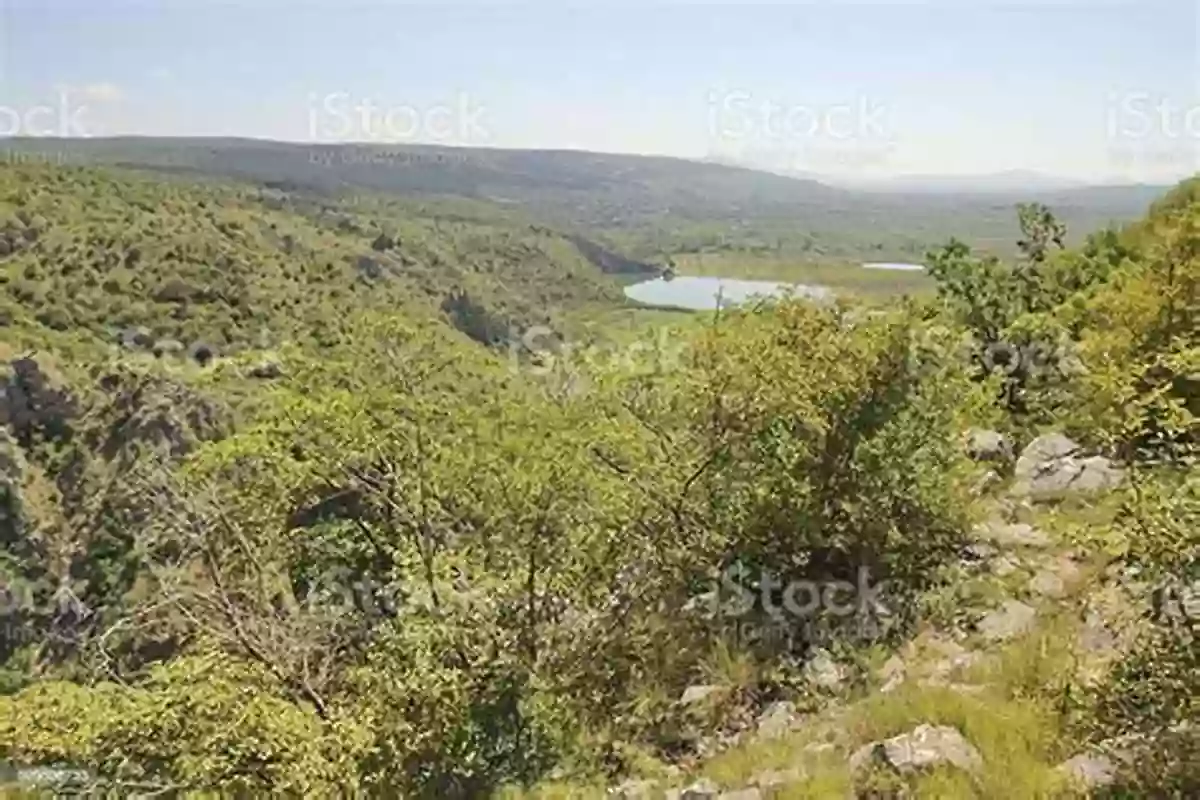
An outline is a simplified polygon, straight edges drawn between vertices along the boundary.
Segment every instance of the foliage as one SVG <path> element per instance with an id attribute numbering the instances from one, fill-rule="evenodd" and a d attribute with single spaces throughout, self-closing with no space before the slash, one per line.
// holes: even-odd
<path id="1" fill-rule="evenodd" d="M 1061 225 L 1043 205 L 1021 206 L 1019 260 L 1010 266 L 953 242 L 933 257 L 939 303 L 783 300 L 699 319 L 649 338 L 603 337 L 613 349 L 580 348 L 590 311 L 613 312 L 621 263 L 568 237 L 480 206 L 367 198 L 355 204 L 217 183 L 171 182 L 90 170 L 22 168 L 0 175 L 1 267 L 13 335 L 0 385 L 0 577 L 20 601 L 0 607 L 0 756 L 17 764 L 67 764 L 86 769 L 97 791 L 475 797 L 561 778 L 601 784 L 655 761 L 685 762 L 701 753 L 704 736 L 742 730 L 763 703 L 785 696 L 821 703 L 802 672 L 817 647 L 854 662 L 913 633 L 925 597 L 960 597 L 969 586 L 945 585 L 967 544 L 979 468 L 968 460 L 962 433 L 985 423 L 1030 433 L 1045 425 L 1070 428 L 1130 461 L 1134 480 L 1117 525 L 1119 556 L 1176 593 L 1195 577 L 1195 218 L 1187 189 L 1136 227 L 1102 232 L 1070 251 Z M 877 738 L 909 728 L 916 718 L 958 724 L 990 755 L 979 785 L 996 794 L 1020 770 L 1022 790 L 1047 794 L 1056 783 L 1043 764 L 1060 752 L 1066 625 L 1017 644 L 997 662 L 995 696 L 974 698 L 925 687 L 874 700 L 850 718 L 855 736 Z M 1127 777 L 1137 790 L 1188 789 L 1186 719 L 1195 715 L 1194 642 L 1179 619 L 1157 626 L 1096 699 L 1084 729 L 1095 738 L 1136 729 L 1163 754 L 1151 772 Z M 212 360 L 147 353 L 165 339 L 215 350 Z M 545 325 L 552 348 L 487 347 Z M 677 698 L 695 683 L 719 684 L 708 706 L 683 708 Z M 944 792 L 967 791 L 961 778 L 936 773 L 922 785 Z M 825 590 L 822 601 L 804 607 L 804 586 Z M 996 377 L 998 349 L 1019 354 Z M 811 784 L 849 790 L 843 774 Z"/>

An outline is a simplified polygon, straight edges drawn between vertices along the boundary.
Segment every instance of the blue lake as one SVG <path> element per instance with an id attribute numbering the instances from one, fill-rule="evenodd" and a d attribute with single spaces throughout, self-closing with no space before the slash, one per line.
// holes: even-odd
<path id="1" fill-rule="evenodd" d="M 721 308 L 741 304 L 755 297 L 780 297 L 790 295 L 818 300 L 832 299 L 833 293 L 828 287 L 812 285 L 707 277 L 694 277 L 680 276 L 668 281 L 661 278 L 643 282 L 626 287 L 624 293 L 628 298 L 642 304 L 696 310 L 716 310 L 719 294 Z"/>

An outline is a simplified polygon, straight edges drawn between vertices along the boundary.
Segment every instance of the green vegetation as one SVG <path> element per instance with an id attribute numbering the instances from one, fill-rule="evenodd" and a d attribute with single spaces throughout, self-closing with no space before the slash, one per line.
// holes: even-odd
<path id="1" fill-rule="evenodd" d="M 288 189 L 72 167 L 25 166 L 0 172 L 0 541 L 0 757 L 14 767 L 77 769 L 74 781 L 97 793 L 564 797 L 595 796 L 631 777 L 676 787 L 701 778 L 738 789 L 777 769 L 780 796 L 1055 797 L 1079 791 L 1056 765 L 1086 748 L 1121 737 L 1132 756 L 1105 790 L 1120 796 L 1196 795 L 1197 620 L 1178 601 L 1198 578 L 1200 400 L 1200 204 L 1195 183 L 1181 185 L 1134 225 L 1100 231 L 1074 247 L 1046 206 L 1021 206 L 1010 260 L 952 241 L 930 254 L 931 276 L 874 273 L 837 284 L 867 297 L 824 306 L 796 300 L 703 316 L 623 307 L 617 274 L 636 272 L 610 236 L 582 240 L 483 201 L 361 194 L 353 203 Z M 1110 493 L 1018 501 L 1011 466 L 982 464 L 963 435 L 986 426 L 1023 447 L 1047 431 L 1064 431 L 1121 467 L 1128 480 Z M 998 511 L 1051 533 L 1026 548 L 1077 561 L 1031 625 L 999 640 L 979 620 L 1048 569 L 1014 550 L 1012 570 L 966 574 L 977 522 Z M 1151 618 L 1135 620 L 1124 656 L 1098 669 L 1075 644 L 1113 573 L 1131 573 L 1158 590 Z M 907 772 L 850 756 L 922 724 L 953 727 L 978 751 L 978 769 L 944 764 Z M 745 275 L 833 280 L 838 266 L 671 251 L 681 275 L 740 263 Z M 862 584 L 885 585 L 884 607 L 817 603 L 804 614 L 780 613 L 792 585 Z M 762 710 L 783 700 L 809 721 L 772 738 L 754 735 Z M 884 692 L 877 673 L 891 656 L 904 659 L 907 678 Z M 624 195 L 587 185 L 562 191 L 600 206 Z"/>
<path id="2" fill-rule="evenodd" d="M 567 151 L 539 151 L 406 145 L 307 146 L 258 140 L 117 138 L 109 139 L 7 139 L 3 152 L 5 163 L 98 164 L 146 167 L 186 180 L 210 175 L 262 183 L 290 193 L 315 192 L 339 202 L 378 192 L 397 193 L 439 204 L 452 215 L 532 216 L 584 236 L 632 258 L 656 263 L 669 254 L 710 255 L 740 259 L 781 258 L 810 265 L 870 261 L 919 261 L 928 249 L 956 236 L 993 255 L 1012 256 L 1018 232 L 1011 209 L 1022 197 L 954 195 L 895 195 L 860 193 L 742 168 L 670 158 Z M 1074 232 L 1082 233 L 1137 217 L 1166 187 L 1097 187 L 1043 197 Z"/>

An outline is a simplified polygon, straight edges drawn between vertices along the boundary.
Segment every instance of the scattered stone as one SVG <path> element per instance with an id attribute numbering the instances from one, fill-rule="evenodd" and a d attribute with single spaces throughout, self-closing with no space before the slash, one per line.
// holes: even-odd
<path id="1" fill-rule="evenodd" d="M 793 703 L 786 701 L 778 701 L 768 706 L 758 719 L 757 724 L 758 737 L 769 739 L 774 739 L 782 737 L 793 729 L 799 720 Z"/>
<path id="2" fill-rule="evenodd" d="M 998 577 L 1005 577 L 1021 569 L 1021 561 L 1010 556 L 1001 556 L 992 560 L 989 564 L 989 570 Z"/>
<path id="3" fill-rule="evenodd" d="M 680 800 L 718 800 L 721 793 L 719 787 L 712 781 L 708 779 L 701 779 L 684 789 L 680 795 Z"/>
<path id="4" fill-rule="evenodd" d="M 1069 492 L 1092 492 L 1114 488 L 1124 480 L 1124 471 L 1107 458 L 1100 456 L 1082 457 L 1080 445 L 1062 434 L 1055 433 L 1039 437 L 1024 450 L 1016 465 L 1014 493 L 1019 496 L 1028 496 L 1034 499 L 1049 498 Z"/>
<path id="5" fill-rule="evenodd" d="M 967 684 L 956 682 L 950 682 L 938 677 L 933 677 L 922 680 L 919 685 L 923 688 L 935 688 L 946 689 L 955 692 L 965 694 L 978 694 L 984 692 L 987 687 L 982 685 L 974 684 Z"/>
<path id="6" fill-rule="evenodd" d="M 967 452 L 972 459 L 978 461 L 1007 463 L 1012 461 L 1015 454 L 1012 442 L 1004 435 L 995 431 L 979 429 L 972 429 L 968 434 Z"/>
<path id="7" fill-rule="evenodd" d="M 1029 584 L 1030 592 L 1047 598 L 1056 599 L 1063 597 L 1066 593 L 1066 585 L 1063 579 L 1053 572 L 1043 569 L 1032 578 Z"/>
<path id="8" fill-rule="evenodd" d="M 156 358 L 160 358 L 177 355 L 186 349 L 182 342 L 172 339 L 162 339 L 155 343 L 152 348 L 152 353 Z"/>
<path id="9" fill-rule="evenodd" d="M 277 379 L 283 376 L 283 367 L 277 360 L 267 360 L 254 365 L 248 372 L 249 376 L 258 379 Z"/>
<path id="10" fill-rule="evenodd" d="M 963 770 L 973 771 L 982 767 L 982 759 L 976 748 L 955 728 L 922 724 L 912 731 L 883 741 L 869 744 L 856 751 L 849 760 L 852 771 L 857 771 L 873 761 L 879 761 L 901 772 L 908 772 L 949 763 Z"/>
<path id="11" fill-rule="evenodd" d="M 763 794 L 757 787 L 749 787 L 742 789 L 724 793 L 719 796 L 719 800 L 763 800 Z"/>
<path id="12" fill-rule="evenodd" d="M 840 687 L 844 679 L 844 672 L 828 651 L 822 648 L 817 648 L 814 652 L 812 657 L 805 666 L 804 671 L 809 681 L 818 687 L 829 690 L 835 690 Z"/>
<path id="13" fill-rule="evenodd" d="M 136 327 L 123 330 L 119 336 L 121 343 L 125 348 L 133 350 L 148 349 L 152 347 L 154 343 L 153 333 L 147 327 Z"/>
<path id="14" fill-rule="evenodd" d="M 799 782 L 805 778 L 804 774 L 799 768 L 783 771 L 770 771 L 758 774 L 751 779 L 752 784 L 764 790 L 769 790 L 780 788 L 790 784 Z"/>
<path id="15" fill-rule="evenodd" d="M 972 494 L 977 497 L 981 497 L 989 491 L 1003 483 L 1003 479 L 997 471 L 993 470 L 988 470 L 978 479 L 972 488 Z"/>
<path id="16" fill-rule="evenodd" d="M 982 659 L 982 655 L 976 652 L 963 650 L 963 651 L 935 663 L 931 671 L 931 678 L 941 681 L 957 670 L 963 670 L 975 665 Z"/>
<path id="17" fill-rule="evenodd" d="M 198 341 L 193 343 L 188 350 L 189 358 L 201 367 L 207 367 L 217 357 L 217 352 L 215 347 L 205 342 Z"/>
<path id="18" fill-rule="evenodd" d="M 998 554 L 997 548 L 990 544 L 979 542 L 968 545 L 965 551 L 966 555 L 973 560 L 984 561 Z"/>
<path id="19" fill-rule="evenodd" d="M 1101 615 L 1096 610 L 1088 613 L 1079 636 L 1079 644 L 1082 649 L 1090 653 L 1105 654 L 1113 652 L 1117 645 L 1117 637 L 1107 625 Z"/>
<path id="20" fill-rule="evenodd" d="M 690 614 L 696 614 L 706 619 L 714 617 L 719 609 L 718 604 L 719 603 L 718 592 L 714 590 L 690 598 L 682 608 L 682 612 Z"/>
<path id="21" fill-rule="evenodd" d="M 654 798 L 657 785 L 654 781 L 646 780 L 630 780 L 608 791 L 608 796 L 614 800 L 650 800 Z"/>
<path id="22" fill-rule="evenodd" d="M 700 703 L 721 692 L 723 687 L 712 685 L 697 685 L 687 687 L 681 696 L 679 701 L 681 705 L 691 705 Z"/>
<path id="23" fill-rule="evenodd" d="M 975 537 L 1001 547 L 1030 547 L 1041 548 L 1050 546 L 1052 542 L 1047 535 L 1028 524 L 1022 523 L 1010 524 L 997 520 L 992 520 L 977 526 L 974 530 Z"/>
<path id="24" fill-rule="evenodd" d="M 1059 765 L 1057 769 L 1089 789 L 1095 789 L 1111 785 L 1115 781 L 1117 768 L 1113 760 L 1105 756 L 1096 754 L 1080 754 Z"/>
<path id="25" fill-rule="evenodd" d="M 992 641 L 1002 641 L 1013 637 L 1028 630 L 1033 623 L 1037 613 L 1033 607 L 1014 600 L 1009 600 L 999 609 L 990 613 L 978 623 L 978 629 L 985 638 Z"/>
<path id="26" fill-rule="evenodd" d="M 883 683 L 880 691 L 884 693 L 889 693 L 899 686 L 905 680 L 907 668 L 905 662 L 898 656 L 894 655 L 887 660 L 879 672 L 879 676 Z"/>

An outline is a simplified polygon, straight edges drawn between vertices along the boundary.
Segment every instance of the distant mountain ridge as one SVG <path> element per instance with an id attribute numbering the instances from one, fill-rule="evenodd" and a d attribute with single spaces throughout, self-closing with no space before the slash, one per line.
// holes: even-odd
<path id="1" fill-rule="evenodd" d="M 868 186 L 832 185 L 830 178 L 801 174 L 781 174 L 738 164 L 667 157 L 566 150 L 530 150 L 406 144 L 309 144 L 238 138 L 121 137 L 102 139 L 0 139 L 0 164 L 43 160 L 53 164 L 112 165 L 190 176 L 230 178 L 284 191 L 338 195 L 374 192 L 415 198 L 467 200 L 509 210 L 578 234 L 638 262 L 657 262 L 665 253 L 733 252 L 816 261 L 912 260 L 955 234 L 990 247 L 1009 247 L 1016 239 L 1014 203 L 1035 198 L 1052 204 L 1072 231 L 1081 233 L 1139 217 L 1168 187 L 1088 187 L 1021 172 L 990 177 L 983 192 L 979 179 L 918 176 Z"/>
<path id="2" fill-rule="evenodd" d="M 829 186 L 859 192 L 915 194 L 1022 195 L 1123 188 L 1134 190 L 1149 189 L 1159 193 L 1165 192 L 1174 184 L 1135 182 L 1114 179 L 1092 181 L 1030 170 L 1017 169 L 986 173 L 946 174 L 934 173 L 868 177 L 851 175 L 838 175 L 809 171 L 775 169 L 768 165 L 757 165 L 751 161 L 742 161 L 732 158 L 710 157 L 703 160 L 708 163 L 757 169 L 801 180 L 815 181 Z"/>

